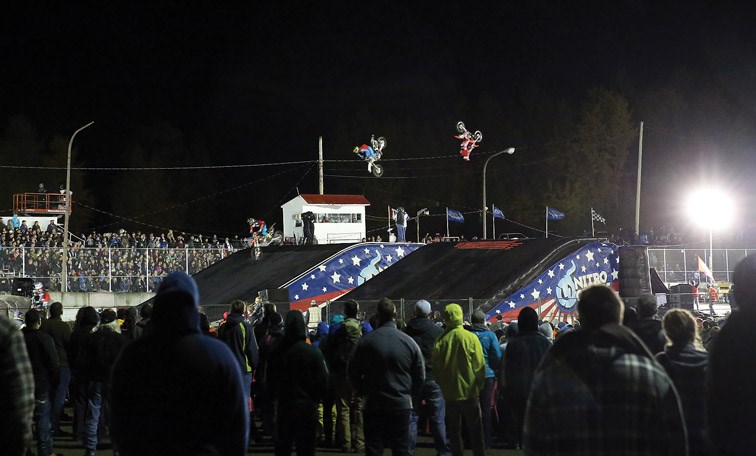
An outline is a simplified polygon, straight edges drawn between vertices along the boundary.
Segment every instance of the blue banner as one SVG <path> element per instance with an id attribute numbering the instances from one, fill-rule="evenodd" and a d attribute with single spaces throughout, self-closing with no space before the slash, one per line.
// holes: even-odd
<path id="1" fill-rule="evenodd" d="M 493 218 L 498 218 L 504 220 L 505 220 L 505 216 L 503 212 L 498 208 L 494 206 L 492 206 L 493 208 Z"/>
<path id="2" fill-rule="evenodd" d="M 549 208 L 547 209 L 548 219 L 551 220 L 561 220 L 565 218 L 565 214 L 560 211 L 554 208 Z"/>
<path id="3" fill-rule="evenodd" d="M 458 211 L 451 209 L 447 209 L 447 219 L 448 221 L 460 223 L 464 223 L 464 217 L 462 213 Z"/>

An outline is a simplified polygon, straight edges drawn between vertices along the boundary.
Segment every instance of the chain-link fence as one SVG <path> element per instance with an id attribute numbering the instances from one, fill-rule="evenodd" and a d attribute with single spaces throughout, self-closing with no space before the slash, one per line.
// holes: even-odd
<path id="1" fill-rule="evenodd" d="M 225 258 L 235 251 L 224 246 L 208 248 L 126 248 L 108 247 L 86 248 L 76 246 L 69 249 L 68 278 L 67 290 L 73 292 L 148 292 L 155 291 L 163 278 L 171 272 L 180 271 L 195 274 L 208 266 Z M 61 289 L 62 264 L 62 247 L 5 247 L 0 249 L 0 292 L 10 292 L 14 278 L 32 278 L 45 284 L 48 289 L 57 291 Z"/>
<path id="2" fill-rule="evenodd" d="M 708 249 L 654 249 L 648 248 L 649 266 L 656 270 L 663 282 L 669 286 L 675 284 L 688 282 L 699 269 L 698 257 L 707 265 L 713 264 L 711 270 L 715 282 L 731 282 L 733 270 L 736 264 L 746 256 L 756 254 L 756 249 L 713 249 L 713 256 Z M 710 264 L 710 255 L 714 262 Z"/>

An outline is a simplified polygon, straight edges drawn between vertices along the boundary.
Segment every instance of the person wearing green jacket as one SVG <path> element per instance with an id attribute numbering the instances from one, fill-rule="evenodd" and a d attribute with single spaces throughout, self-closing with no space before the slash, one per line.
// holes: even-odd
<path id="1" fill-rule="evenodd" d="M 464 329 L 462 325 L 463 319 L 462 308 L 457 304 L 453 303 L 446 306 L 443 315 L 445 329 L 435 343 L 432 358 L 436 380 L 441 388 L 446 403 L 447 425 L 447 435 L 450 441 L 451 451 L 454 456 L 462 456 L 464 451 L 462 439 L 462 419 L 464 418 L 474 456 L 484 456 L 485 452 L 481 411 L 478 396 L 484 384 L 486 368 L 482 345 L 475 334 Z"/>

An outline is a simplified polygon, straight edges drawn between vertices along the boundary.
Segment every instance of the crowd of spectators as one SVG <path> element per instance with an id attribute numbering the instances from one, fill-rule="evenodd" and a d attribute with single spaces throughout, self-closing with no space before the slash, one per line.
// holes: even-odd
<path id="1" fill-rule="evenodd" d="M 128 232 L 122 229 L 115 232 L 94 232 L 78 235 L 73 234 L 68 254 L 68 290 L 83 292 L 103 291 L 124 292 L 140 292 L 157 289 L 162 279 L 172 271 L 182 271 L 193 274 L 224 258 L 235 251 L 245 246 L 245 240 L 237 237 L 232 239 L 182 233 L 167 232 L 158 234 L 143 232 Z M 17 277 L 30 277 L 45 284 L 48 289 L 59 290 L 63 257 L 63 234 L 60 226 L 51 223 L 44 231 L 36 222 L 30 227 L 22 220 L 17 228 L 11 219 L 0 226 L 0 291 L 10 291 L 13 279 Z"/>

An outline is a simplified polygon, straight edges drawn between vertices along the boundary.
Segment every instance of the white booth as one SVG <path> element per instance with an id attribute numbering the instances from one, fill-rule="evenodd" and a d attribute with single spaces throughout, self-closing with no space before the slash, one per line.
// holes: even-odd
<path id="1" fill-rule="evenodd" d="M 318 243 L 322 244 L 345 243 L 361 242 L 366 236 L 365 212 L 370 203 L 363 195 L 339 195 L 301 194 L 281 206 L 283 213 L 283 234 L 285 238 L 302 239 L 304 232 L 301 213 L 312 212 L 314 216 L 314 235 Z"/>

